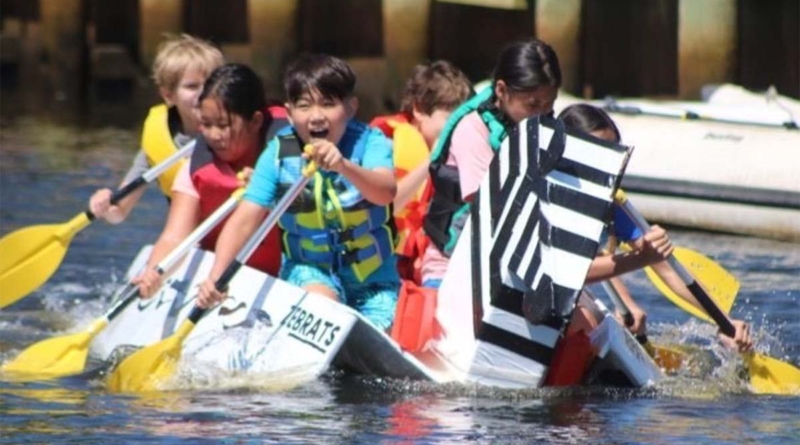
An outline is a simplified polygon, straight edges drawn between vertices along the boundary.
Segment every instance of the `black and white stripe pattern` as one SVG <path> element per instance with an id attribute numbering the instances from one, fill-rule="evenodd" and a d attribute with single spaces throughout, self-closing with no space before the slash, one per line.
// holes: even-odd
<path id="1" fill-rule="evenodd" d="M 478 351 L 474 365 L 480 367 L 480 362 L 501 359 L 510 352 L 522 360 L 517 366 L 538 369 L 542 378 L 550 363 L 554 347 L 575 306 L 590 264 L 596 253 L 612 200 L 631 149 L 566 132 L 561 122 L 550 118 L 534 118 L 522 122 L 505 141 L 494 159 L 471 207 L 470 230 L 473 287 L 473 302 L 480 312 L 481 322 L 476 332 Z"/>

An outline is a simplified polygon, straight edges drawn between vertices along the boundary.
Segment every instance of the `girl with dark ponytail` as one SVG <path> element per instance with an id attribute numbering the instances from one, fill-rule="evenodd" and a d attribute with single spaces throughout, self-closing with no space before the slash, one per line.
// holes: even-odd
<path id="1" fill-rule="evenodd" d="M 594 282 L 608 278 L 630 311 L 633 318 L 633 324 L 627 327 L 635 334 L 644 334 L 646 330 L 645 322 L 646 314 L 634 301 L 618 275 L 648 266 L 652 267 L 666 284 L 689 303 L 704 311 L 678 275 L 664 259 L 672 250 L 671 243 L 664 229 L 656 225 L 643 234 L 621 208 L 615 205 L 613 209 L 613 216 L 609 225 L 609 239 L 606 250 L 611 254 L 602 254 L 593 261 L 587 277 L 587 282 Z M 609 142 L 619 143 L 621 139 L 620 131 L 609 115 L 601 109 L 588 104 L 574 104 L 562 110 L 558 117 L 562 120 L 567 128 L 579 131 Z M 725 345 L 733 349 L 747 350 L 753 347 L 748 325 L 744 321 L 731 319 L 736 331 L 735 337 L 729 338 L 720 333 L 720 338 Z M 630 253 L 616 254 L 616 239 L 627 242 L 633 249 Z M 579 303 L 578 309 L 584 312 L 583 322 L 589 320 L 589 325 L 593 324 L 588 311 L 584 311 Z M 587 326 L 578 322 L 571 326 L 572 330 Z"/>
<path id="2" fill-rule="evenodd" d="M 480 92 L 453 112 L 441 133 L 431 155 L 430 175 L 435 191 L 423 226 L 431 241 L 423 256 L 421 275 L 425 287 L 438 288 L 449 263 L 449 258 L 468 214 L 466 210 L 501 142 L 506 136 L 508 129 L 525 118 L 551 113 L 561 82 L 561 71 L 556 53 L 549 45 L 539 40 L 533 39 L 511 43 L 500 54 L 494 70 L 491 87 Z"/>
<path id="3" fill-rule="evenodd" d="M 240 187 L 264 149 L 269 136 L 288 123 L 284 108 L 268 107 L 262 82 L 249 67 L 239 64 L 226 64 L 213 71 L 205 82 L 199 101 L 200 134 L 190 161 L 184 165 L 175 180 L 168 219 L 147 263 L 146 270 L 132 281 L 138 285 L 142 297 L 151 297 L 163 284 L 160 276 L 153 268 L 203 221 L 230 197 L 231 193 Z M 281 252 L 279 235 L 277 229 L 269 234 L 250 258 L 248 265 L 276 276 L 280 266 Z M 223 222 L 200 242 L 201 249 L 213 251 Z"/>

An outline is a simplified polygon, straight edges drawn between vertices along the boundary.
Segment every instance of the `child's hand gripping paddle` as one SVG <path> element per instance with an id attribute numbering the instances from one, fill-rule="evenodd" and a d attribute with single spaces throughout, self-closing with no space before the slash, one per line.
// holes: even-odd
<path id="1" fill-rule="evenodd" d="M 48 280 L 57 269 L 61 262 L 73 237 L 93 221 L 96 217 L 90 210 L 86 210 L 63 224 L 39 225 L 20 229 L 0 239 L 0 309 L 12 304 L 31 293 Z M 140 187 L 154 180 L 180 160 L 190 154 L 194 148 L 195 140 L 184 146 L 177 152 L 139 177 L 118 190 L 111 196 L 111 203 L 115 204 Z"/>
<path id="2" fill-rule="evenodd" d="M 189 315 L 172 336 L 138 351 L 125 359 L 115 370 L 108 380 L 108 389 L 117 392 L 142 392 L 156 390 L 160 384 L 174 375 L 180 356 L 183 342 L 207 310 L 195 306 Z M 303 189 L 317 169 L 312 161 L 304 169 L 301 177 L 284 195 L 257 229 L 251 236 L 235 258 L 215 283 L 215 287 L 220 291 L 225 290 L 235 275 Z"/>

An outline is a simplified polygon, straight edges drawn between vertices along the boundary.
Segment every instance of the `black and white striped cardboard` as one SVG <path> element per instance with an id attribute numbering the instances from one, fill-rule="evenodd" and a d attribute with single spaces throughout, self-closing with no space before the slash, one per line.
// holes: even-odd
<path id="1" fill-rule="evenodd" d="M 477 348 L 472 367 L 475 371 L 496 368 L 498 358 L 542 379 L 551 362 L 554 349 L 573 311 L 610 213 L 611 203 L 630 155 L 631 148 L 565 130 L 562 123 L 552 118 L 543 117 L 523 120 L 504 142 L 491 164 L 471 208 L 470 222 L 465 229 L 471 245 L 473 306 L 480 321 L 476 325 Z"/>

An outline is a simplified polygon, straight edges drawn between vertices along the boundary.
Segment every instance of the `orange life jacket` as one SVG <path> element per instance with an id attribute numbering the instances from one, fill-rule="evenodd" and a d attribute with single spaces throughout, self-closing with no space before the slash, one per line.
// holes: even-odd
<path id="1" fill-rule="evenodd" d="M 397 265 L 402 278 L 412 280 L 419 284 L 419 274 L 421 258 L 428 244 L 428 240 L 422 229 L 423 221 L 432 192 L 430 181 L 426 181 L 417 192 L 416 196 L 409 201 L 403 210 L 396 211 L 395 221 L 398 232 L 398 239 L 396 251 L 400 257 Z M 393 140 L 395 174 L 399 181 L 418 166 L 430 157 L 429 149 L 422 135 L 409 121 L 408 117 L 404 114 L 375 117 L 370 125 L 383 131 L 385 135 Z"/>
<path id="2" fill-rule="evenodd" d="M 441 333 L 441 329 L 435 318 L 437 299 L 437 289 L 421 287 L 412 281 L 404 279 L 399 293 L 395 316 L 391 332 L 391 336 L 403 350 L 411 352 L 423 351 L 430 340 L 438 338 Z"/>

